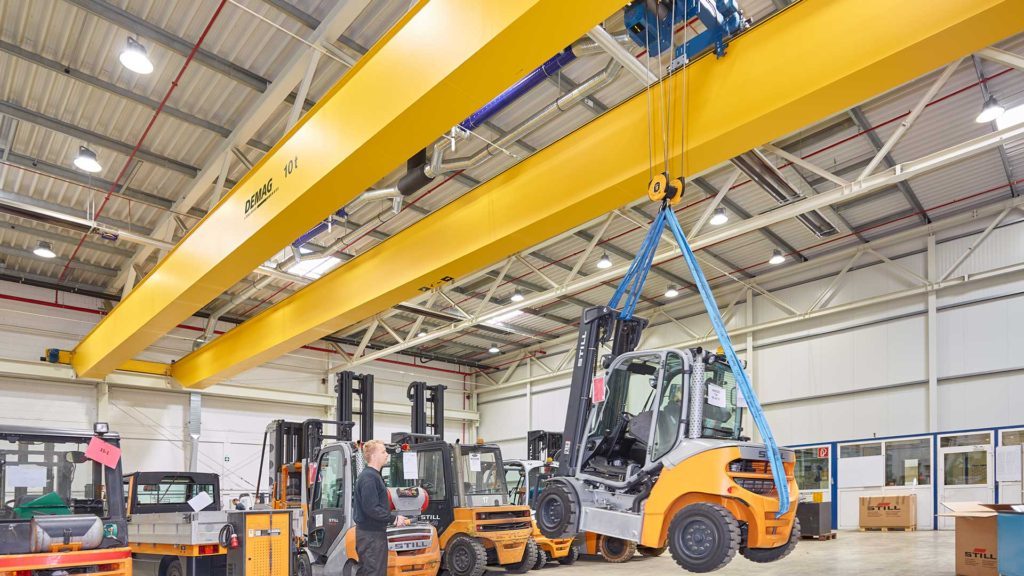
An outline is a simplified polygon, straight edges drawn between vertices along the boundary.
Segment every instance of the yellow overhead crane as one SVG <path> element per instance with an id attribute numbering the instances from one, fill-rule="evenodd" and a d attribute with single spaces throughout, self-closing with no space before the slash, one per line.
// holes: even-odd
<path id="1" fill-rule="evenodd" d="M 622 6 L 622 0 L 481 2 L 477 0 L 420 0 L 275 147 L 177 245 L 74 349 L 70 362 L 80 377 L 101 377 L 118 368 L 273 256 L 281 247 L 366 190 L 380 178 L 550 56 L 568 45 Z"/>
<path id="2" fill-rule="evenodd" d="M 421 288 L 436 285 L 442 278 L 463 276 L 638 198 L 637 191 L 647 189 L 649 163 L 647 133 L 636 128 L 648 124 L 646 95 L 640 94 L 382 243 L 172 365 L 172 375 L 185 387 L 203 387 L 268 361 L 415 296 Z M 687 118 L 683 175 L 692 175 L 745 151 L 795 131 L 1023 30 L 1024 3 L 1019 0 L 980 0 L 972 2 L 921 0 L 804 0 L 731 41 L 726 57 L 699 59 L 661 86 L 673 97 L 668 109 L 686 108 L 674 118 Z M 681 128 L 672 126 L 673 150 L 680 151 Z M 688 87 L 685 104 L 680 98 L 683 74 Z M 280 235 L 278 245 L 295 235 Z"/>

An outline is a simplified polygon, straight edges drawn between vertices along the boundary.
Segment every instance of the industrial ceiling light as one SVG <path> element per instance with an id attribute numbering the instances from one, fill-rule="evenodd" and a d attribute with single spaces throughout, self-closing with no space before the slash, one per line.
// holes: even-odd
<path id="1" fill-rule="evenodd" d="M 715 209 L 711 218 L 710 217 L 709 223 L 716 226 L 724 224 L 728 221 L 728 217 L 726 213 L 725 208 L 720 207 Z"/>
<path id="2" fill-rule="evenodd" d="M 773 265 L 777 265 L 785 262 L 786 258 L 779 249 L 774 249 L 770 258 L 768 262 Z"/>
<path id="3" fill-rule="evenodd" d="M 1004 114 L 1005 109 L 997 100 L 994 96 L 989 96 L 984 103 L 982 110 L 976 118 L 976 123 L 988 123 L 996 120 Z"/>
<path id="4" fill-rule="evenodd" d="M 665 293 L 665 297 L 669 298 L 673 298 L 678 297 L 679 293 L 678 289 L 674 286 L 669 286 Z"/>
<path id="5" fill-rule="evenodd" d="M 102 167 L 98 162 L 96 153 L 90 149 L 80 145 L 78 155 L 73 162 L 76 167 L 86 172 L 95 173 L 101 171 Z"/>
<path id="6" fill-rule="evenodd" d="M 419 337 L 423 337 L 427 335 L 427 331 L 425 329 L 421 329 L 418 333 L 417 336 Z"/>
<path id="7" fill-rule="evenodd" d="M 500 349 L 497 345 L 497 344 L 492 343 L 488 351 L 492 354 L 496 354 L 500 353 Z"/>
<path id="8" fill-rule="evenodd" d="M 520 302 L 524 300 L 525 298 L 523 294 L 519 291 L 517 290 L 511 295 L 510 300 L 513 302 Z"/>
<path id="9" fill-rule="evenodd" d="M 120 55 L 119 59 L 123 66 L 136 73 L 145 75 L 150 74 L 153 70 L 153 65 L 148 56 L 145 47 L 134 38 L 128 36 L 125 48 Z"/>
<path id="10" fill-rule="evenodd" d="M 53 251 L 51 242 L 40 240 L 37 245 L 37 246 L 33 251 L 34 254 L 42 258 L 50 259 L 56 257 L 56 253 Z"/>
<path id="11" fill-rule="evenodd" d="M 612 262 L 609 257 L 607 253 L 604 253 L 601 258 L 596 264 L 597 268 L 602 269 L 606 269 L 612 267 Z"/>

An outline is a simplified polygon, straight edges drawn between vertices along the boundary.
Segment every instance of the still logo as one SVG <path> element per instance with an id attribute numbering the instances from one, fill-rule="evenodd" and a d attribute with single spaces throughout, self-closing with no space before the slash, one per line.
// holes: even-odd
<path id="1" fill-rule="evenodd" d="M 866 508 L 870 511 L 896 511 L 900 510 L 900 506 L 887 502 L 881 502 L 874 505 L 870 505 Z"/>
<path id="2" fill-rule="evenodd" d="M 997 556 L 983 548 L 974 548 L 973 550 L 964 552 L 965 557 L 973 559 L 996 560 Z"/>

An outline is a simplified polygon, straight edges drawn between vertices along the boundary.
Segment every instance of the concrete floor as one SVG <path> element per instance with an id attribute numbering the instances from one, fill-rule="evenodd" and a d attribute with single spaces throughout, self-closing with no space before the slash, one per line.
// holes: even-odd
<path id="1" fill-rule="evenodd" d="M 954 576 L 954 535 L 953 531 L 878 532 L 840 531 L 837 539 L 829 541 L 803 540 L 787 558 L 771 564 L 754 564 L 738 554 L 726 567 L 714 574 L 724 576 L 755 573 L 759 576 L 820 576 L 874 575 L 897 576 Z M 557 571 L 557 576 L 635 576 L 639 574 L 686 574 L 672 560 L 670 553 L 666 552 L 663 556 L 656 558 L 636 557 L 628 563 L 612 564 L 596 559 L 583 559 L 570 568 L 550 563 L 543 571 Z"/>

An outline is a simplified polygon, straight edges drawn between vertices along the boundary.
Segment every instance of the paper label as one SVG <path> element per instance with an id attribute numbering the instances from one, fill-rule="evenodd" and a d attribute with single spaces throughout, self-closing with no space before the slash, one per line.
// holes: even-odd
<path id="1" fill-rule="evenodd" d="M 737 387 L 736 390 L 736 403 L 737 407 L 743 408 L 747 408 L 748 406 L 747 402 L 743 394 L 741 389 Z"/>
<path id="2" fill-rule="evenodd" d="M 602 375 L 594 378 L 592 384 L 592 402 L 596 404 L 604 401 L 605 397 L 605 393 L 604 376 Z"/>
<path id="3" fill-rule="evenodd" d="M 402 453 L 403 477 L 406 480 L 414 480 L 418 479 L 418 452 L 407 451 Z"/>
<path id="4" fill-rule="evenodd" d="M 32 488 L 42 488 L 46 486 L 46 468 L 42 466 L 22 464 L 23 465 L 9 464 L 4 468 L 4 476 L 7 488 L 21 487 Z"/>
<path id="5" fill-rule="evenodd" d="M 481 467 L 481 463 L 480 454 L 476 453 L 471 453 L 469 456 L 469 467 L 471 472 L 480 472 L 482 468 Z"/>
<path id="6" fill-rule="evenodd" d="M 315 515 L 315 526 L 319 528 L 319 527 L 323 527 L 324 523 L 322 514 L 319 514 Z"/>
<path id="7" fill-rule="evenodd" d="M 188 504 L 194 511 L 199 512 L 214 502 L 209 493 L 204 491 L 199 493 L 187 502 Z"/>
<path id="8" fill-rule="evenodd" d="M 723 408 L 727 406 L 727 402 L 725 389 L 723 387 L 713 384 L 708 384 L 707 389 L 707 401 L 710 405 Z"/>
<path id="9" fill-rule="evenodd" d="M 115 468 L 119 461 L 121 454 L 120 448 L 103 440 L 98 437 L 92 437 L 85 453 L 86 458 L 96 461 L 109 468 Z"/>

